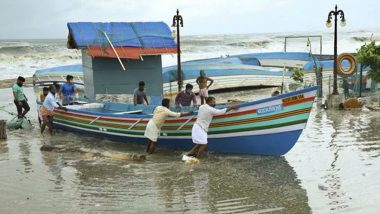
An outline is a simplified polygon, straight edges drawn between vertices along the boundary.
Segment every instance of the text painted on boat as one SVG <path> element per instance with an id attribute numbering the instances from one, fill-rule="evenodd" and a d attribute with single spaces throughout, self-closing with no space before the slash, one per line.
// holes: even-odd
<path id="1" fill-rule="evenodd" d="M 276 104 L 278 105 L 274 105 L 261 108 L 257 109 L 257 115 L 261 115 L 266 114 L 277 112 L 282 110 L 282 105 L 280 104 Z"/>
<path id="2" fill-rule="evenodd" d="M 299 99 L 303 99 L 304 97 L 304 95 L 303 94 L 299 94 L 299 95 L 294 96 L 282 99 L 282 102 L 285 103 L 294 101 Z"/>

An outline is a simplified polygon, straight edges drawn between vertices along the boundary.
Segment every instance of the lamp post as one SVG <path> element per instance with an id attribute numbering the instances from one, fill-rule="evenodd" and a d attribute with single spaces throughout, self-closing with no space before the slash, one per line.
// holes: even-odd
<path id="1" fill-rule="evenodd" d="M 326 26 L 329 28 L 332 26 L 331 21 L 333 15 L 334 17 L 334 65 L 333 72 L 334 76 L 333 85 L 333 92 L 332 94 L 336 95 L 338 94 L 337 85 L 337 19 L 338 17 L 336 16 L 340 15 L 341 22 L 341 26 L 344 27 L 346 24 L 344 13 L 342 10 L 338 10 L 337 5 L 335 6 L 335 10 L 330 11 L 328 15 L 328 18 L 326 22 Z"/>
<path id="2" fill-rule="evenodd" d="M 182 87 L 182 74 L 181 65 L 181 61 L 180 38 L 180 26 L 183 27 L 183 20 L 181 15 L 179 15 L 179 11 L 177 8 L 176 14 L 173 18 L 173 22 L 172 27 L 176 27 L 177 29 L 176 33 L 177 39 L 177 67 L 178 85 L 178 93 L 181 91 Z"/>

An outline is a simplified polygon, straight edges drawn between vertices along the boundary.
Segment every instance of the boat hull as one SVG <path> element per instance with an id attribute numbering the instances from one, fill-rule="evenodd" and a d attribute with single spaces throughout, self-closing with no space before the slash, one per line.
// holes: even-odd
<path id="1" fill-rule="evenodd" d="M 208 150 L 211 151 L 225 153 L 234 153 L 264 155 L 273 155 L 277 156 L 285 154 L 294 146 L 306 125 L 315 97 L 317 87 L 311 87 L 305 89 L 261 100 L 240 104 L 238 110 L 229 112 L 223 115 L 214 116 L 208 132 Z M 73 106 L 69 107 L 68 111 L 55 110 L 54 123 L 55 128 L 63 129 L 69 131 L 82 133 L 93 136 L 100 136 L 114 140 L 131 143 L 136 143 L 145 144 L 148 140 L 143 136 L 148 122 L 152 116 L 151 113 L 156 106 L 138 106 L 116 103 L 92 103 L 91 105 L 102 105 L 98 112 L 90 109 L 85 109 L 84 106 Z M 161 130 L 160 136 L 158 142 L 158 146 L 184 150 L 189 149 L 192 145 L 191 135 L 192 127 L 196 120 L 196 114 L 179 118 L 168 118 Z M 122 113 L 125 111 L 131 112 L 136 110 L 136 108 L 144 108 L 141 114 Z"/>
<path id="2" fill-rule="evenodd" d="M 302 132 L 302 129 L 290 131 L 268 134 L 252 135 L 220 138 L 208 138 L 208 151 L 216 152 L 220 153 L 261 155 L 280 156 L 286 154 L 296 143 Z M 146 138 L 117 135 L 99 132 L 89 129 L 66 125 L 61 123 L 54 122 L 54 128 L 86 135 L 91 136 L 97 136 L 120 142 L 131 143 L 144 144 L 148 143 Z M 188 138 L 180 139 L 171 139 L 159 138 L 157 143 L 158 147 L 163 147 L 178 150 L 185 150 L 190 149 L 193 145 L 192 140 Z"/>

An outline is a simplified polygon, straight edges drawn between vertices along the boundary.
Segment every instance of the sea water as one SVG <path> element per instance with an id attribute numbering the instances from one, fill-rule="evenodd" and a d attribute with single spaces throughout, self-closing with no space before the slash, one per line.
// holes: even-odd
<path id="1" fill-rule="evenodd" d="M 215 57 L 224 57 L 228 55 L 250 53 L 273 52 L 279 52 L 284 51 L 284 36 L 318 35 L 322 36 L 322 46 L 321 48 L 319 38 L 310 37 L 311 47 L 307 45 L 307 38 L 287 40 L 287 51 L 296 51 L 307 52 L 311 49 L 312 53 L 319 54 L 322 48 L 322 54 L 333 54 L 333 31 L 327 31 L 323 32 L 305 32 L 258 34 L 218 35 L 183 36 L 181 39 L 182 61 Z M 78 50 L 67 49 L 65 39 L 49 40 L 0 40 L 0 79 L 6 79 L 15 78 L 20 75 L 27 77 L 31 77 L 36 70 L 57 66 L 76 64 L 81 63 L 81 52 Z M 380 29 L 366 29 L 364 30 L 340 30 L 338 36 L 338 53 L 349 52 L 355 52 L 360 46 L 371 39 L 380 40 Z M 163 55 L 163 66 L 173 65 L 177 63 L 176 55 Z"/>

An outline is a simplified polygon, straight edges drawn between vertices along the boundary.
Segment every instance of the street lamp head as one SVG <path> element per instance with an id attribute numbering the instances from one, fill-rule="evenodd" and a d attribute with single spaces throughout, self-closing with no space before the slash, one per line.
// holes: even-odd
<path id="1" fill-rule="evenodd" d="M 178 8 L 175 16 L 174 14 L 173 20 L 172 27 L 175 27 L 179 26 L 183 27 L 183 20 L 181 15 L 179 15 L 179 11 Z"/>
<path id="2" fill-rule="evenodd" d="M 174 16 L 173 19 L 172 27 L 176 27 L 176 16 Z"/>
<path id="3" fill-rule="evenodd" d="M 340 23 L 341 28 L 342 27 L 345 27 L 346 25 L 346 20 L 343 18 Z"/>
<path id="4" fill-rule="evenodd" d="M 176 30 L 173 30 L 171 36 L 173 37 L 171 38 L 176 38 L 177 35 Z"/>
<path id="5" fill-rule="evenodd" d="M 326 23 L 326 27 L 329 28 L 332 26 L 331 20 L 333 15 L 334 15 L 334 11 L 330 11 L 328 15 L 328 17 Z"/>
<path id="6" fill-rule="evenodd" d="M 332 26 L 331 20 L 327 20 L 326 22 L 326 26 L 327 28 L 331 28 Z"/>

